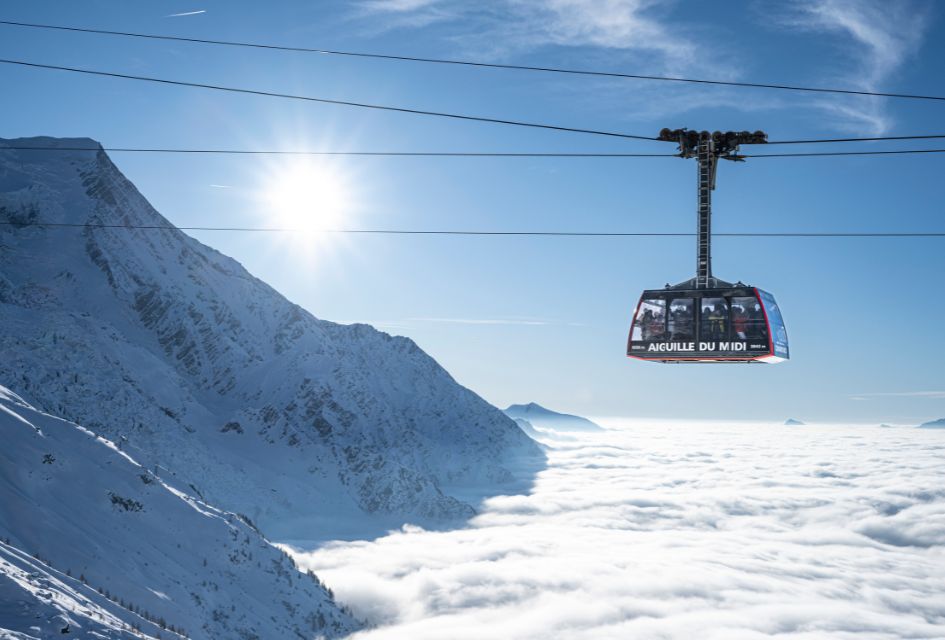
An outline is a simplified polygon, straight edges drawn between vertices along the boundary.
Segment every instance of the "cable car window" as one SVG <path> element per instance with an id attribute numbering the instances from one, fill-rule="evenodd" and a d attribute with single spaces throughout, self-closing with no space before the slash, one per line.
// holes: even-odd
<path id="1" fill-rule="evenodd" d="M 675 341 L 690 341 L 695 339 L 694 332 L 694 302 L 692 298 L 680 298 L 671 300 L 668 317 L 668 332 L 670 340 Z"/>
<path id="2" fill-rule="evenodd" d="M 729 312 L 727 302 L 722 298 L 703 298 L 701 302 L 701 313 L 700 340 L 727 340 L 727 329 Z"/>
<path id="3" fill-rule="evenodd" d="M 774 350 L 775 355 L 780 357 L 789 358 L 788 340 L 786 331 L 779 307 L 774 298 L 770 293 L 759 289 L 758 291 L 764 304 L 771 326 Z"/>
<path id="4" fill-rule="evenodd" d="M 665 300 L 657 299 L 646 299 L 641 302 L 633 328 L 632 341 L 652 341 L 665 339 L 666 304 Z"/>
<path id="5" fill-rule="evenodd" d="M 755 297 L 732 297 L 731 310 L 733 337 L 742 340 L 750 339 L 767 341 L 767 326 L 761 306 Z"/>

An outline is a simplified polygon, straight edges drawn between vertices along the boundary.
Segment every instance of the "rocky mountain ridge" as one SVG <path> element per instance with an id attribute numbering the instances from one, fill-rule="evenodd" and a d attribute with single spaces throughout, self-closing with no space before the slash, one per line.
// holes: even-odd
<path id="1" fill-rule="evenodd" d="M 213 507 L 164 483 L 160 476 L 141 466 L 117 445 L 77 425 L 40 412 L 7 389 L 0 386 L 0 567 L 0 637 L 31 637 L 128 638 L 293 638 L 338 637 L 356 630 L 360 625 L 334 602 L 332 596 L 314 575 L 301 573 L 288 556 L 265 539 L 249 519 Z"/>

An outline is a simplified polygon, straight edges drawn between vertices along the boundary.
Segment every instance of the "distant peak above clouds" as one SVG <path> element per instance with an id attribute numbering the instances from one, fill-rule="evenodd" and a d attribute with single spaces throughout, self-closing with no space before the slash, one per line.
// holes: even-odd
<path id="1" fill-rule="evenodd" d="M 548 409 L 536 403 L 532 402 L 527 404 L 514 404 L 505 409 L 504 413 L 515 420 L 519 419 L 527 421 L 534 427 L 556 431 L 599 431 L 603 430 L 599 425 L 585 418 L 569 414 L 559 413 Z"/>

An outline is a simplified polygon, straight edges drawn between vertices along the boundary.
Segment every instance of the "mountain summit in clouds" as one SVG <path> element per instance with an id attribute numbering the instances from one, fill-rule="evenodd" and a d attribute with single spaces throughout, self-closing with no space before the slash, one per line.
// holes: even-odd
<path id="1" fill-rule="evenodd" d="M 511 470 L 523 459 L 541 464 L 542 452 L 507 416 L 458 383 L 410 339 L 391 336 L 364 324 L 342 325 L 320 320 L 248 273 L 240 264 L 179 231 L 163 218 L 119 171 L 95 140 L 31 138 L 0 141 L 0 262 L 0 381 L 39 409 L 73 421 L 124 445 L 145 468 L 157 469 L 168 482 L 219 507 L 248 516 L 269 536 L 278 539 L 358 537 L 366 520 L 388 526 L 435 523 L 469 518 L 474 507 L 448 494 L 443 487 L 500 486 L 515 479 Z M 4 149 L 13 146 L 45 147 L 40 151 Z"/>
<path id="2" fill-rule="evenodd" d="M 520 419 L 528 421 L 534 427 L 555 431 L 602 431 L 601 427 L 595 423 L 583 417 L 555 412 L 535 403 L 529 403 L 522 405 L 512 404 L 504 410 L 505 414 L 514 419 Z"/>

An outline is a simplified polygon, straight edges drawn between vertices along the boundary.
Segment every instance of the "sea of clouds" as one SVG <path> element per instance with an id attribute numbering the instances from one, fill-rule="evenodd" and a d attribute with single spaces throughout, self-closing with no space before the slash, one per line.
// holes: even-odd
<path id="1" fill-rule="evenodd" d="M 409 527 L 373 541 L 333 542 L 310 552 L 294 551 L 300 566 L 313 569 L 355 613 L 375 626 L 355 636 L 358 640 L 472 638 L 714 638 L 730 640 L 761 638 L 945 638 L 945 430 L 851 426 L 777 426 L 768 424 L 640 423 L 609 421 L 610 431 L 549 441 L 549 462 L 529 495 L 496 497 L 487 501 L 467 528 L 437 533 Z"/>

